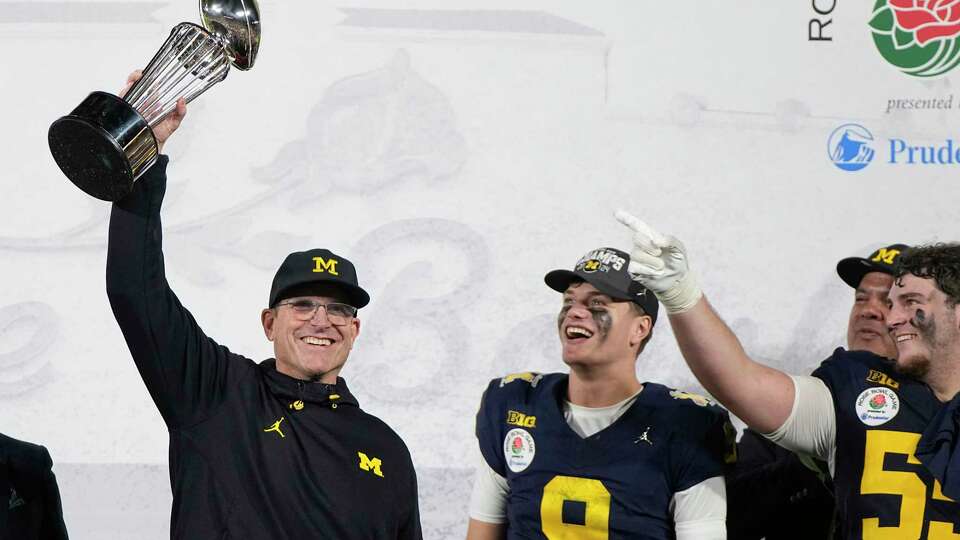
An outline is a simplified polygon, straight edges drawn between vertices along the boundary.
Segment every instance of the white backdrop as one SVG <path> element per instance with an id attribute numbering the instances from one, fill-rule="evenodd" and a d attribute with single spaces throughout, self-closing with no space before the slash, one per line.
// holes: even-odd
<path id="1" fill-rule="evenodd" d="M 810 1 L 668 2 L 638 1 L 262 1 L 263 41 L 257 63 L 250 72 L 236 72 L 191 105 L 185 124 L 168 144 L 170 185 L 164 210 L 168 278 L 210 336 L 256 360 L 273 355 L 258 322 L 273 273 L 288 251 L 323 246 L 352 258 L 374 302 L 361 312 L 363 332 L 343 374 L 366 410 L 384 419 L 405 438 L 419 471 L 426 538 L 461 538 L 474 451 L 473 416 L 485 382 L 510 371 L 563 369 L 553 323 L 560 297 L 541 282 L 545 271 L 574 264 L 581 254 L 602 244 L 628 248 L 629 235 L 610 216 L 620 206 L 684 240 L 706 291 L 755 357 L 793 372 L 808 372 L 843 339 L 851 292 L 834 274 L 836 260 L 888 243 L 959 239 L 956 204 L 960 189 L 954 165 L 891 165 L 880 142 L 874 162 L 858 173 L 840 171 L 828 158 L 827 137 L 840 123 L 860 122 L 876 135 L 935 145 L 959 134 L 956 110 L 885 113 L 888 99 L 950 96 L 960 70 L 932 80 L 905 76 L 881 57 L 869 36 L 869 3 L 844 3 L 829 14 L 831 42 L 807 41 Z M 198 20 L 195 1 L 0 2 L 0 91 L 5 109 L 0 144 L 4 165 L 0 206 L 0 400 L 0 432 L 46 445 L 55 461 L 71 538 L 167 538 L 170 497 L 166 474 L 167 433 L 130 359 L 107 303 L 103 280 L 108 204 L 91 199 L 66 181 L 49 155 L 45 135 L 51 121 L 69 112 L 90 90 L 118 91 L 128 72 L 149 60 L 176 22 Z M 639 378 L 700 390 L 679 355 L 665 318 L 638 364 Z"/>

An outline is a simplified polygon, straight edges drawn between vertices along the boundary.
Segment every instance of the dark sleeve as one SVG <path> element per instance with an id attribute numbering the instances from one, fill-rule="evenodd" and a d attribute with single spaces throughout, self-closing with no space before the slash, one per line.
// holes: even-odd
<path id="1" fill-rule="evenodd" d="M 501 476 L 506 477 L 506 469 L 501 448 L 499 425 L 500 416 L 496 412 L 499 408 L 496 401 L 499 379 L 494 379 L 488 386 L 482 397 L 476 420 L 476 434 L 481 454 L 491 469 Z"/>
<path id="2" fill-rule="evenodd" d="M 106 287 L 112 309 L 137 367 L 152 398 L 169 428 L 184 426 L 204 415 L 222 401 L 230 381 L 236 377 L 242 363 L 231 362 L 231 353 L 206 336 L 169 287 L 165 277 L 160 215 L 160 209 L 165 190 L 167 157 L 163 156 L 136 184 L 131 194 L 113 205 L 110 221 L 106 279 Z"/>
<path id="3" fill-rule="evenodd" d="M 744 433 L 738 446 L 738 462 L 728 472 L 725 478 L 728 504 L 727 521 L 728 539 L 733 540 L 760 540 L 775 520 L 772 516 L 773 511 L 781 505 L 780 488 L 783 479 L 776 471 L 776 454 L 785 451 L 748 429 Z"/>
<path id="4" fill-rule="evenodd" d="M 410 471 L 410 482 L 409 495 L 412 504 L 403 523 L 402 523 L 399 531 L 398 540 L 422 540 L 422 532 L 419 511 L 418 484 L 415 470 L 411 461 L 409 465 Z"/>
<path id="5" fill-rule="evenodd" d="M 684 404 L 686 420 L 679 418 L 682 432 L 677 441 L 675 468 L 675 492 L 683 491 L 710 478 L 723 475 L 728 464 L 734 463 L 737 459 L 735 445 L 735 433 L 726 410 L 714 405 L 703 407 L 698 405 Z"/>
<path id="6" fill-rule="evenodd" d="M 41 470 L 43 475 L 43 515 L 40 534 L 40 540 L 67 540 L 68 538 L 62 512 L 61 498 L 55 476 L 52 470 L 52 461 L 46 448 L 42 448 L 41 458 L 42 462 Z"/>
<path id="7" fill-rule="evenodd" d="M 786 528 L 793 532 L 789 538 L 827 538 L 833 517 L 833 504 L 831 495 L 818 473 L 804 465 L 796 455 L 776 445 L 757 433 L 748 429 L 744 433 L 739 445 L 737 465 L 727 474 L 728 522 L 728 539 L 733 540 L 756 540 L 784 533 Z"/>

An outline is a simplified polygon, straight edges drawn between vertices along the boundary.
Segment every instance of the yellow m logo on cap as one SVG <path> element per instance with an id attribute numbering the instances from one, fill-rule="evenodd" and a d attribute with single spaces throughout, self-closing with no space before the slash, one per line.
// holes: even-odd
<path id="1" fill-rule="evenodd" d="M 339 261 L 336 259 L 332 259 L 326 260 L 321 257 L 314 257 L 313 259 L 316 265 L 312 272 L 318 273 L 322 273 L 326 272 L 332 275 L 338 275 L 336 267 Z"/>
<path id="2" fill-rule="evenodd" d="M 895 258 L 900 254 L 900 250 L 895 249 L 880 248 L 876 255 L 872 260 L 875 262 L 883 262 L 890 265 L 894 264 Z"/>
<path id="3" fill-rule="evenodd" d="M 384 476 L 381 470 L 382 461 L 378 458 L 369 458 L 365 453 L 357 451 L 357 453 L 360 460 L 359 465 L 360 469 L 366 471 L 371 471 L 376 475 L 380 477 Z"/>

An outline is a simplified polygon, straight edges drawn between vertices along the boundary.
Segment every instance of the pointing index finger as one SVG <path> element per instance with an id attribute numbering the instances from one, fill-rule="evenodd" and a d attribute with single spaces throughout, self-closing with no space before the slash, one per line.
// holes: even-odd
<path id="1" fill-rule="evenodd" d="M 640 232 L 640 227 L 644 225 L 642 221 L 628 212 L 622 209 L 617 209 L 614 214 L 615 218 L 623 224 L 636 232 Z"/>
<path id="2" fill-rule="evenodd" d="M 666 237 L 655 230 L 643 221 L 624 210 L 620 209 L 615 212 L 615 218 L 634 232 L 634 241 L 643 240 L 643 243 L 648 243 L 655 247 L 660 248 L 665 246 L 669 243 Z"/>

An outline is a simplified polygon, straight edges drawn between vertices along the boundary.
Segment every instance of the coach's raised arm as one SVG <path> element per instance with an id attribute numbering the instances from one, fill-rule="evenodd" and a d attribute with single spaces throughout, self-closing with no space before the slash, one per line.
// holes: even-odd
<path id="1" fill-rule="evenodd" d="M 167 283 L 162 250 L 162 233 L 160 210 L 166 187 L 167 156 L 161 155 L 157 163 L 136 182 L 131 193 L 114 204 L 111 212 L 107 260 L 106 286 L 112 309 L 139 371 L 160 413 L 169 427 L 176 427 L 188 420 L 193 411 L 202 412 L 202 401 L 216 400 L 213 384 L 204 389 L 191 386 L 200 381 L 211 379 L 212 372 L 202 377 L 199 370 L 214 370 L 218 365 L 212 362 L 200 363 L 198 351 L 205 348 L 209 354 L 225 354 L 200 332 L 188 311 L 182 307 Z M 175 111 L 153 128 L 160 148 L 179 126 L 186 114 L 186 105 L 181 99 Z M 121 96 L 141 76 L 139 71 L 130 75 Z"/>

